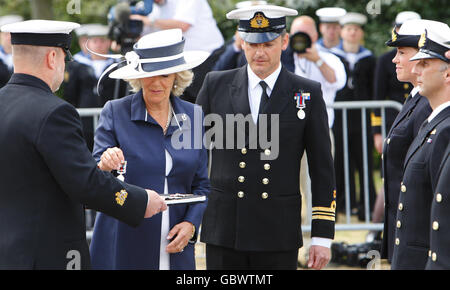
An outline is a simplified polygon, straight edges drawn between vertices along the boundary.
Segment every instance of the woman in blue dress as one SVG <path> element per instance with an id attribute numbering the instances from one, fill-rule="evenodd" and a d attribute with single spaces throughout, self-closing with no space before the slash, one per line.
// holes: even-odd
<path id="1" fill-rule="evenodd" d="M 207 174 L 207 153 L 202 142 L 202 124 L 203 118 L 201 108 L 177 98 L 191 82 L 194 74 L 189 70 L 202 63 L 209 55 L 202 52 L 183 52 L 184 40 L 180 29 L 172 29 L 149 34 L 141 38 L 133 48 L 133 51 L 126 54 L 127 65 L 111 73 L 110 78 L 127 79 L 136 93 L 117 100 L 107 102 L 102 111 L 96 132 L 93 154 L 102 170 L 115 171 L 126 161 L 126 172 L 121 176 L 126 182 L 148 188 L 160 193 L 189 193 L 206 196 L 209 192 L 209 182 Z M 195 269 L 194 246 L 206 203 L 171 205 L 169 209 L 142 222 L 137 228 L 133 228 L 111 217 L 101 213 L 97 216 L 90 248 L 93 269 L 160 269 L 191 270 Z"/>

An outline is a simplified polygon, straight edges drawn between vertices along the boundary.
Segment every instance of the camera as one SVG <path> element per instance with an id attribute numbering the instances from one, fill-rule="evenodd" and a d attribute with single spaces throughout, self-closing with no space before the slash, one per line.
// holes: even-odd
<path id="1" fill-rule="evenodd" d="M 109 33 L 108 35 L 110 39 L 116 41 L 121 48 L 121 53 L 124 54 L 132 50 L 134 43 L 136 43 L 143 30 L 143 22 L 138 20 L 133 20 L 129 19 L 131 14 L 148 15 L 152 10 L 153 4 L 153 0 L 147 0 L 143 1 L 121 1 L 110 9 L 108 16 Z"/>
<path id="2" fill-rule="evenodd" d="M 358 267 L 365 268 L 370 261 L 366 254 L 373 250 L 381 251 L 381 241 L 376 240 L 370 243 L 352 244 L 347 244 L 343 242 L 339 243 L 333 243 L 331 247 L 331 251 L 332 255 L 331 262 L 337 264 L 345 265 L 353 267 Z"/>
<path id="3" fill-rule="evenodd" d="M 309 35 L 303 32 L 298 32 L 290 36 L 290 41 L 289 45 L 293 51 L 299 54 L 305 53 L 307 48 L 310 48 L 312 44 L 311 37 L 310 39 Z"/>

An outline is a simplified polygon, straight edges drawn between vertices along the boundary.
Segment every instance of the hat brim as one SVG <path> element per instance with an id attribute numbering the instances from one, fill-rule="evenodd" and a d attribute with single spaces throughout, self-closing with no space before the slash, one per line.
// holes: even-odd
<path id="1" fill-rule="evenodd" d="M 444 56 L 434 52 L 421 49 L 418 53 L 411 58 L 410 61 L 414 61 L 424 59 L 438 59 L 443 61 L 447 63 L 450 63 L 450 60 L 448 59 Z"/>
<path id="2" fill-rule="evenodd" d="M 256 43 L 254 44 L 269 42 L 277 38 L 281 35 L 281 33 L 273 32 L 256 33 L 246 32 L 241 32 L 240 30 L 239 35 L 245 42 L 250 43 Z"/>
<path id="3" fill-rule="evenodd" d="M 410 61 L 414 61 L 424 59 L 433 59 L 437 57 L 435 56 L 433 56 L 427 53 L 420 51 L 410 59 Z"/>
<path id="4" fill-rule="evenodd" d="M 204 62 L 208 58 L 210 54 L 204 51 L 185 51 L 184 54 L 185 63 L 183 64 L 164 69 L 147 72 L 143 72 L 139 71 L 131 65 L 127 65 L 112 72 L 108 77 L 115 79 L 137 79 L 150 77 L 162 75 L 166 75 L 192 69 L 198 66 Z"/>

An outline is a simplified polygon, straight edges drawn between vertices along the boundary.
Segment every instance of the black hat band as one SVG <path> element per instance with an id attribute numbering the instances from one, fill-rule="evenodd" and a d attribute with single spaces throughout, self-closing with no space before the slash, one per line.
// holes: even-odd
<path id="1" fill-rule="evenodd" d="M 386 45 L 392 47 L 409 47 L 418 48 L 418 42 L 420 38 L 420 35 L 404 35 L 396 34 L 395 41 L 394 39 L 390 39 L 390 40 L 386 42 Z"/>
<path id="2" fill-rule="evenodd" d="M 11 45 L 29 45 L 40 46 L 59 47 L 69 51 L 72 38 L 72 34 L 58 33 L 11 33 Z"/>

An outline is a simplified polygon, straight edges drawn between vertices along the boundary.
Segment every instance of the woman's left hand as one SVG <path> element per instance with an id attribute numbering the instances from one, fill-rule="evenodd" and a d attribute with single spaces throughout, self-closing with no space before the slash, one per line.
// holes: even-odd
<path id="1" fill-rule="evenodd" d="M 189 222 L 185 221 L 174 226 L 170 231 L 167 237 L 168 240 L 174 239 L 167 245 L 166 250 L 167 253 L 175 253 L 182 252 L 187 245 L 193 234 L 193 224 Z"/>

